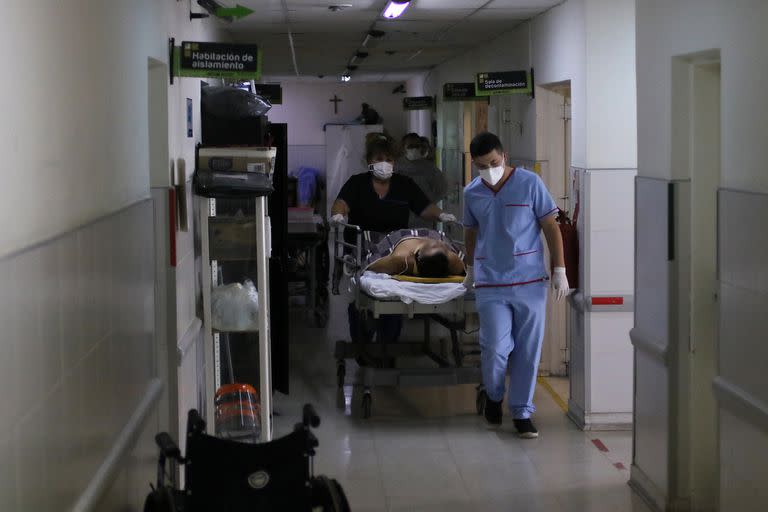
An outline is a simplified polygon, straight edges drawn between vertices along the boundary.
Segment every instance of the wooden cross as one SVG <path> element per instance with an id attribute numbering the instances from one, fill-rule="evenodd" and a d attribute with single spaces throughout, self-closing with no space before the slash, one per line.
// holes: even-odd
<path id="1" fill-rule="evenodd" d="M 344 101 L 340 99 L 334 94 L 334 97 L 328 101 L 335 103 L 334 104 L 334 113 L 337 114 L 338 114 L 338 103 Z"/>

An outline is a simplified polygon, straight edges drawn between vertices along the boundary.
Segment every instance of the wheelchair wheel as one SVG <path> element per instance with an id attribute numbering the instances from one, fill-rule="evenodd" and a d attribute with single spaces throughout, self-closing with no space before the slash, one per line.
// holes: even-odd
<path id="1" fill-rule="evenodd" d="M 482 386 L 478 386 L 477 390 L 476 403 L 476 411 L 478 415 L 482 416 L 484 414 L 484 410 L 486 405 L 487 398 L 487 394 Z"/>
<path id="2" fill-rule="evenodd" d="M 176 502 L 174 493 L 172 489 L 168 487 L 161 487 L 152 491 L 146 498 L 144 506 L 144 512 L 177 512 Z"/>
<path id="3" fill-rule="evenodd" d="M 350 508 L 345 494 L 341 486 L 336 480 L 323 476 L 319 476 L 312 479 L 311 483 L 313 499 L 313 512 L 350 512 Z"/>
<path id="4" fill-rule="evenodd" d="M 372 412 L 372 396 L 370 390 L 365 390 L 362 400 L 362 415 L 363 419 L 370 419 Z"/>

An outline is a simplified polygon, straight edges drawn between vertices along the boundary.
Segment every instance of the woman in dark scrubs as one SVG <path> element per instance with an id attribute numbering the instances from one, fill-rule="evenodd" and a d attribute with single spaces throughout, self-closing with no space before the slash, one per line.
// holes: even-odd
<path id="1" fill-rule="evenodd" d="M 428 221 L 455 222 L 456 218 L 452 214 L 446 213 L 432 203 L 411 178 L 393 172 L 397 153 L 392 141 L 383 134 L 373 134 L 366 145 L 366 160 L 368 164 L 368 171 L 351 176 L 343 186 L 332 207 L 331 223 L 346 223 L 358 226 L 367 231 L 384 233 L 407 228 L 410 211 Z M 380 317 L 376 330 L 362 330 L 360 324 L 360 315 L 352 302 L 348 309 L 349 314 L 350 334 L 353 342 L 360 343 L 371 342 L 375 331 L 379 342 L 396 342 L 399 337 L 402 325 L 401 315 L 387 315 Z M 355 233 L 349 230 L 345 234 L 346 242 L 355 243 Z"/>

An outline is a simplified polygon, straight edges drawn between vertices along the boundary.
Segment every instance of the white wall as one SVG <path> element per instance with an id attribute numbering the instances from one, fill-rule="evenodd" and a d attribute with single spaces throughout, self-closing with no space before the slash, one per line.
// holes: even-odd
<path id="1" fill-rule="evenodd" d="M 572 166 L 580 168 L 588 168 L 586 141 L 587 133 L 586 68 L 586 13 L 585 0 L 569 0 L 541 16 L 534 18 L 531 23 L 531 51 L 536 83 L 540 85 L 562 82 L 569 79 L 571 85 L 572 107 L 571 111 L 572 119 Z"/>
<path id="2" fill-rule="evenodd" d="M 586 131 L 586 166 L 592 169 L 637 169 L 637 124 L 635 63 L 634 4 L 633 0 L 586 0 L 586 77 L 585 88 L 588 113 Z"/>
<path id="3" fill-rule="evenodd" d="M 637 9 L 637 48 L 638 104 L 643 106 L 638 109 L 640 171 L 642 175 L 663 178 L 684 177 L 686 170 L 670 168 L 671 126 L 669 122 L 671 76 L 670 57 L 715 49 L 721 49 L 723 83 L 722 96 L 722 186 L 764 192 L 768 191 L 768 173 L 763 172 L 768 153 L 764 135 L 768 133 L 767 100 L 763 92 L 768 75 L 763 50 L 767 39 L 761 29 L 766 19 L 768 4 L 761 0 L 740 0 L 729 5 L 715 0 L 679 0 L 672 2 L 640 0 Z"/>
<path id="4" fill-rule="evenodd" d="M 315 167 L 325 172 L 325 133 L 322 127 L 328 123 L 349 123 L 360 115 L 363 103 L 367 103 L 383 117 L 385 130 L 398 141 L 408 130 L 409 116 L 402 106 L 402 100 L 406 95 L 401 93 L 393 94 L 393 90 L 401 82 L 357 82 L 353 80 L 347 83 L 303 79 L 299 80 L 286 80 L 281 81 L 283 92 L 283 103 L 272 107 L 268 114 L 271 123 L 288 123 L 288 133 L 289 155 L 288 161 L 289 173 L 293 173 L 301 166 Z M 335 95 L 342 100 L 338 105 L 338 113 L 334 114 L 334 104 L 330 101 Z"/>
<path id="5" fill-rule="evenodd" d="M 720 247 L 719 377 L 715 387 L 720 404 L 719 422 L 720 468 L 720 510 L 762 510 L 768 507 L 768 498 L 761 488 L 767 471 L 763 455 L 768 448 L 765 427 L 768 416 L 764 404 L 764 386 L 759 379 L 750 381 L 743 376 L 764 374 L 762 352 L 768 333 L 763 323 L 752 321 L 759 316 L 744 312 L 764 311 L 768 286 L 757 269 L 763 266 L 750 256 L 763 253 L 768 243 L 765 230 L 748 227 L 768 205 L 768 175 L 764 169 L 768 153 L 765 137 L 768 132 L 768 100 L 763 91 L 768 78 L 764 49 L 768 43 L 764 28 L 768 13 L 768 4 L 761 0 L 742 0 L 727 3 L 713 0 L 637 0 L 637 19 L 638 174 L 661 180 L 684 180 L 690 178 L 691 168 L 677 164 L 672 145 L 675 140 L 674 127 L 679 126 L 681 108 L 673 103 L 673 59 L 718 51 L 721 59 L 721 78 L 720 111 L 721 187 L 736 190 L 722 194 L 718 208 Z M 652 478 L 650 483 L 667 492 L 660 500 L 689 499 L 685 485 L 702 486 L 710 482 L 678 482 L 678 487 L 668 487 L 666 468 L 677 468 L 681 474 L 694 474 L 683 462 L 661 457 L 655 461 L 647 459 L 641 469 Z M 664 322 L 657 316 L 636 321 L 636 330 L 657 329 L 662 344 L 687 350 L 688 340 L 676 338 L 676 317 Z M 663 282 L 646 282 L 638 278 L 638 299 L 643 298 L 642 309 L 649 309 L 658 299 L 652 293 L 658 290 L 676 288 L 678 283 L 665 275 Z M 638 247 L 666 246 L 666 228 L 638 233 Z M 661 198 L 648 194 L 638 198 L 638 213 L 646 211 Z M 657 429 L 637 433 L 647 439 L 668 434 Z M 638 390 L 648 388 L 660 379 L 642 379 L 638 378 Z M 649 361 L 638 371 L 645 373 L 652 367 Z M 649 263 L 638 258 L 638 267 L 647 267 Z M 685 427 L 672 424 L 672 428 L 685 431 Z M 694 490 L 694 506 L 698 499 Z"/>
<path id="6" fill-rule="evenodd" d="M 20 191 L 10 195 L 0 208 L 0 215 L 16 219 L 0 232 L 0 255 L 46 238 L 148 196 L 149 177 L 147 159 L 147 59 L 151 57 L 167 62 L 167 37 L 174 34 L 179 38 L 195 33 L 202 38 L 213 37 L 213 31 L 175 31 L 174 18 L 182 19 L 186 7 L 179 4 L 146 0 L 128 3 L 115 0 L 95 4 L 81 0 L 35 6 L 20 0 L 4 2 L 4 14 L 0 39 L 0 54 L 11 78 L 0 83 L 0 110 L 4 113 L 0 130 L 0 154 L 11 164 L 4 169 L 5 189 Z M 184 119 L 173 116 L 171 126 L 178 126 Z"/>
<path id="7" fill-rule="evenodd" d="M 0 54 L 8 76 L 0 84 L 0 152 L 7 163 L 3 170 L 5 197 L 0 212 L 8 220 L 0 233 L 0 254 L 4 268 L 14 268 L 2 281 L 3 290 L 35 289 L 33 297 L 7 293 L 2 313 L 18 309 L 19 334 L 6 331 L 0 336 L 0 350 L 14 355 L 3 359 L 13 370 L 3 367 L 3 388 L 27 388 L 20 411 L 4 400 L 1 406 L 8 421 L 0 422 L 0 459 L 15 470 L 0 488 L 0 510 L 68 509 L 92 478 L 150 380 L 158 376 L 152 321 L 154 315 L 152 209 L 149 184 L 164 184 L 150 179 L 148 81 L 149 58 L 161 66 L 168 63 L 167 39 L 222 40 L 221 26 L 210 20 L 189 22 L 187 3 L 168 0 L 37 2 L 6 0 L 0 25 Z M 138 510 L 146 482 L 151 480 L 152 436 L 162 425 L 155 405 L 138 435 L 139 443 L 126 456 L 134 462 L 125 466 L 100 509 Z M 199 131 L 199 79 L 178 79 L 168 92 L 168 159 L 185 158 L 191 171 L 195 139 L 186 139 L 186 96 L 195 100 L 196 135 Z M 31 284 L 31 275 L 45 280 Z M 27 387 L 30 378 L 40 382 Z M 48 274 L 41 274 L 43 260 Z"/>

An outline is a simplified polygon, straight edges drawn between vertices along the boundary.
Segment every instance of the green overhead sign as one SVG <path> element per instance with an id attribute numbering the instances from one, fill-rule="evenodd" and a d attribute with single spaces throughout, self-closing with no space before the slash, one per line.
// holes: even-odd
<path id="1" fill-rule="evenodd" d="M 404 110 L 429 110 L 433 109 L 433 104 L 434 104 L 432 96 L 422 96 L 418 97 L 409 97 L 403 98 L 403 106 Z"/>
<path id="2" fill-rule="evenodd" d="M 216 77 L 251 80 L 257 80 L 261 79 L 262 61 L 262 51 L 257 45 L 249 44 L 230 44 L 195 42 L 183 41 L 181 47 L 174 48 L 174 75 L 184 77 L 217 78 Z"/>
<path id="3" fill-rule="evenodd" d="M 243 18 L 253 13 L 254 11 L 246 7 L 242 6 L 238 4 L 235 8 L 230 8 L 220 7 L 215 10 L 215 16 L 222 18 L 229 18 L 238 19 Z"/>
<path id="4" fill-rule="evenodd" d="M 488 96 L 504 94 L 530 94 L 532 90 L 531 72 L 524 71 L 490 72 L 478 73 L 476 77 L 475 89 L 477 96 Z"/>
<path id="5" fill-rule="evenodd" d="M 488 98 L 476 95 L 475 88 L 475 84 L 471 82 L 464 83 L 445 83 L 443 89 L 443 101 L 488 101 Z"/>

